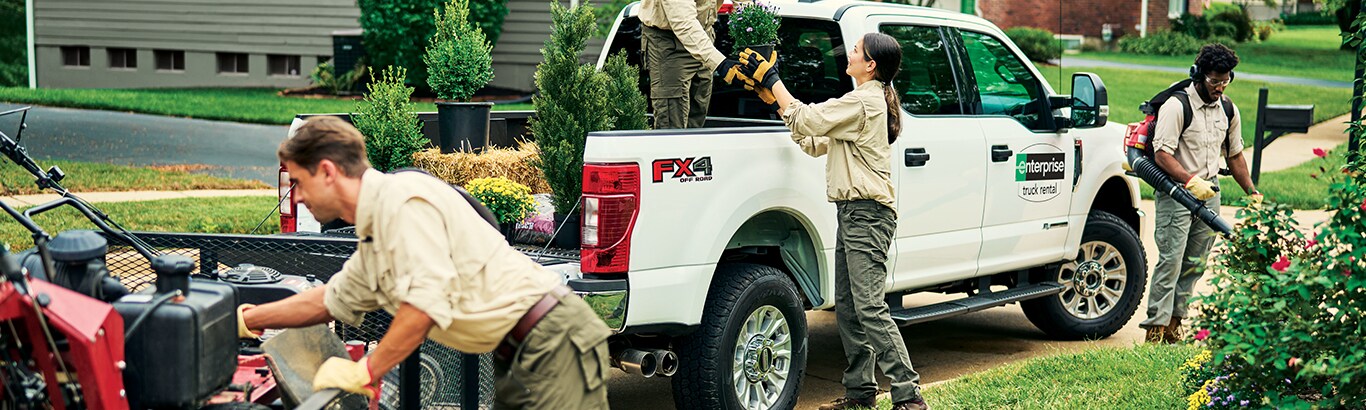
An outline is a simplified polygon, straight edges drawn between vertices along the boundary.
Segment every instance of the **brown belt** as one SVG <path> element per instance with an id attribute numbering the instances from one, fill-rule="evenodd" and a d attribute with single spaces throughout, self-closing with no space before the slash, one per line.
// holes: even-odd
<path id="1" fill-rule="evenodd" d="M 527 336 L 537 323 L 560 302 L 560 298 L 564 297 L 573 293 L 571 289 L 563 285 L 557 285 L 548 292 L 524 314 L 507 334 L 495 350 L 495 354 L 501 359 L 506 360 L 510 359 L 524 341 Z"/>

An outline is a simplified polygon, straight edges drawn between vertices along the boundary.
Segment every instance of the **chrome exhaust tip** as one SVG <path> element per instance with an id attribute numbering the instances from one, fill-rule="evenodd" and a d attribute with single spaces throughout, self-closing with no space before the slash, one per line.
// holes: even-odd
<path id="1" fill-rule="evenodd" d="M 657 372 L 658 375 L 667 377 L 672 375 L 678 370 L 679 364 L 679 358 L 675 353 L 669 350 L 657 349 L 652 352 L 656 356 L 658 365 Z"/>
<path id="2" fill-rule="evenodd" d="M 652 351 L 648 351 L 635 349 L 623 349 L 613 360 L 613 365 L 630 374 L 636 374 L 647 378 L 652 377 L 657 373 L 659 360 Z"/>

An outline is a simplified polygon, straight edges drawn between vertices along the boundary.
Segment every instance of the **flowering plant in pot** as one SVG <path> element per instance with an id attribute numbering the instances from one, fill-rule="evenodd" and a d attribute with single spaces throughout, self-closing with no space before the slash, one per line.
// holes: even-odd
<path id="1" fill-rule="evenodd" d="M 504 235 L 511 241 L 513 229 L 517 223 L 522 221 L 536 209 L 536 202 L 531 193 L 531 189 L 527 186 L 502 177 L 473 179 L 464 187 L 472 196 L 484 204 L 496 217 Z"/>
<path id="2" fill-rule="evenodd" d="M 457 148 L 465 150 L 481 149 L 486 145 L 492 104 L 468 102 L 475 92 L 486 85 L 494 76 L 491 64 L 491 47 L 482 30 L 469 22 L 469 0 L 452 0 L 444 5 L 444 12 L 440 9 L 434 10 L 436 31 L 431 37 L 427 51 L 423 58 L 428 67 L 427 83 L 442 101 L 437 102 L 438 114 L 439 139 L 437 143 L 443 153 L 451 153 Z"/>
<path id="3" fill-rule="evenodd" d="M 729 35 L 734 40 L 734 50 L 737 55 L 746 48 L 750 48 L 766 57 L 770 56 L 778 40 L 778 30 L 782 21 L 777 12 L 777 7 L 769 4 L 761 3 L 756 1 L 743 3 L 737 6 L 731 14 L 728 24 Z"/>

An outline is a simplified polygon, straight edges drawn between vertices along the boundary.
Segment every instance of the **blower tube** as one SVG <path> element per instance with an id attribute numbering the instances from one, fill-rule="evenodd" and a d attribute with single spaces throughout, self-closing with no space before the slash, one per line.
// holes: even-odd
<path id="1" fill-rule="evenodd" d="M 1152 161 L 1143 155 L 1140 149 L 1133 147 L 1127 147 L 1126 152 L 1130 166 L 1137 176 L 1160 192 L 1166 193 L 1211 228 L 1227 237 L 1231 233 L 1232 227 L 1216 213 L 1208 208 L 1180 184 L 1174 181 Z"/>

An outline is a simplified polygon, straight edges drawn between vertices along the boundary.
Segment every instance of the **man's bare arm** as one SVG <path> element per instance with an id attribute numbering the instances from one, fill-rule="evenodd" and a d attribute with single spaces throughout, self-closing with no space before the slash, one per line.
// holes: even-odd
<path id="1" fill-rule="evenodd" d="M 1161 150 L 1156 150 L 1154 155 L 1157 165 L 1171 177 L 1175 181 L 1179 184 L 1184 184 L 1190 180 L 1193 175 L 1184 169 L 1173 155 Z"/>
<path id="2" fill-rule="evenodd" d="M 389 328 L 377 346 L 368 357 L 368 364 L 371 375 L 383 375 L 410 355 L 425 339 L 428 332 L 436 323 L 423 311 L 404 302 L 395 315 Z"/>
<path id="3" fill-rule="evenodd" d="M 257 306 L 243 312 L 243 318 L 248 328 L 253 330 L 295 328 L 330 322 L 334 320 L 324 305 L 324 297 L 326 285 L 286 298 L 282 300 Z"/>

